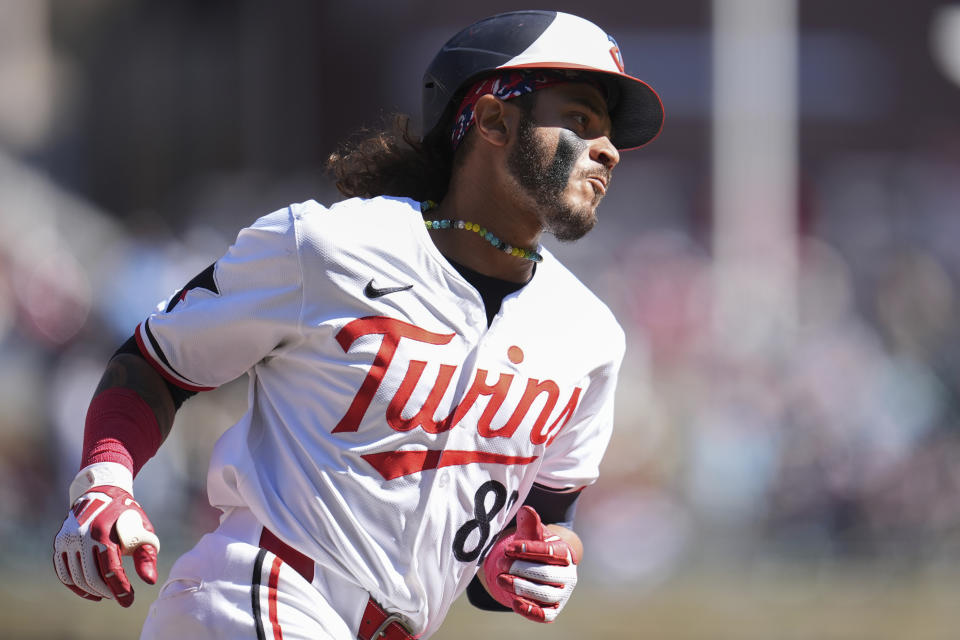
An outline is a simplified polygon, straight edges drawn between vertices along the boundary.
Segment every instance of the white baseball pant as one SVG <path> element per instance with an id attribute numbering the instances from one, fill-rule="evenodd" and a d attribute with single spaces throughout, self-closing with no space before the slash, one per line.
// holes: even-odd
<path id="1" fill-rule="evenodd" d="M 298 555 L 273 537 L 273 544 L 264 544 L 263 528 L 249 510 L 237 508 L 226 514 L 217 530 L 202 537 L 196 546 L 176 561 L 156 600 L 151 606 L 141 634 L 141 640 L 236 640 L 245 638 L 260 640 L 351 640 L 369 635 L 384 620 L 374 612 L 367 592 L 309 561 L 309 568 L 296 560 Z M 395 622 L 383 638 L 409 638 Z M 301 572 L 314 575 L 310 582 Z"/>

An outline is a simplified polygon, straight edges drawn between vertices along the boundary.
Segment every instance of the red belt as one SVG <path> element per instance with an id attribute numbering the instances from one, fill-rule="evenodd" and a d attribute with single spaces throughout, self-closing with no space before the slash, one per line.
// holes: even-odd
<path id="1" fill-rule="evenodd" d="M 362 616 L 357 636 L 358 640 L 414 640 L 415 636 L 406 628 L 401 618 L 396 614 L 389 614 L 370 597 Z M 314 574 L 314 563 L 311 559 L 283 542 L 267 529 L 263 528 L 259 543 L 260 547 L 271 552 L 303 576 L 307 581 L 312 583 Z"/>
<path id="2" fill-rule="evenodd" d="M 415 636 L 405 627 L 400 617 L 396 614 L 389 614 L 370 597 L 363 614 L 357 636 L 359 640 L 414 640 Z"/>

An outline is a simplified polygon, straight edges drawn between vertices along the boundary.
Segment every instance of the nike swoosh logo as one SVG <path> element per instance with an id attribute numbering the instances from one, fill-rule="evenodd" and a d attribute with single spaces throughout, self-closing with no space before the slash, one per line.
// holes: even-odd
<path id="1" fill-rule="evenodd" d="M 365 287 L 363 292 L 366 297 L 371 299 L 375 299 L 383 296 L 389 294 L 412 289 L 413 285 L 412 284 L 401 286 L 378 288 L 374 286 L 374 281 L 372 278 Z"/>

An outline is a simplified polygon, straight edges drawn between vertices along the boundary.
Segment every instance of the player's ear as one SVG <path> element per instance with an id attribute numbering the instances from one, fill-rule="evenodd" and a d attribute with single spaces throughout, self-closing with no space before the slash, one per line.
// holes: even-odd
<path id="1" fill-rule="evenodd" d="M 475 128 L 478 136 L 495 146 L 505 146 L 509 139 L 511 130 L 516 127 L 514 110 L 508 108 L 505 102 L 490 94 L 486 94 L 478 99 L 474 106 Z"/>

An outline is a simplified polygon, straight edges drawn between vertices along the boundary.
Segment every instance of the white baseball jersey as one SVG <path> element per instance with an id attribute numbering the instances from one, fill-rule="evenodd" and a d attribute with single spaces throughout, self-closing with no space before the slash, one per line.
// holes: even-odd
<path id="1" fill-rule="evenodd" d="M 242 232 L 206 278 L 195 282 L 177 302 L 150 316 L 136 331 L 141 350 L 175 383 L 187 389 L 214 388 L 248 372 L 250 409 L 216 442 L 207 479 L 210 502 L 221 509 L 244 505 L 283 541 L 362 587 L 384 606 L 406 616 L 425 637 L 436 630 L 453 601 L 466 587 L 493 538 L 517 511 L 534 482 L 559 490 L 573 490 L 593 482 L 611 433 L 615 382 L 624 351 L 624 334 L 609 310 L 547 251 L 530 283 L 507 297 L 489 328 L 481 296 L 437 250 L 424 226 L 418 202 L 403 198 L 350 199 L 326 208 L 311 200 L 267 215 Z"/>

